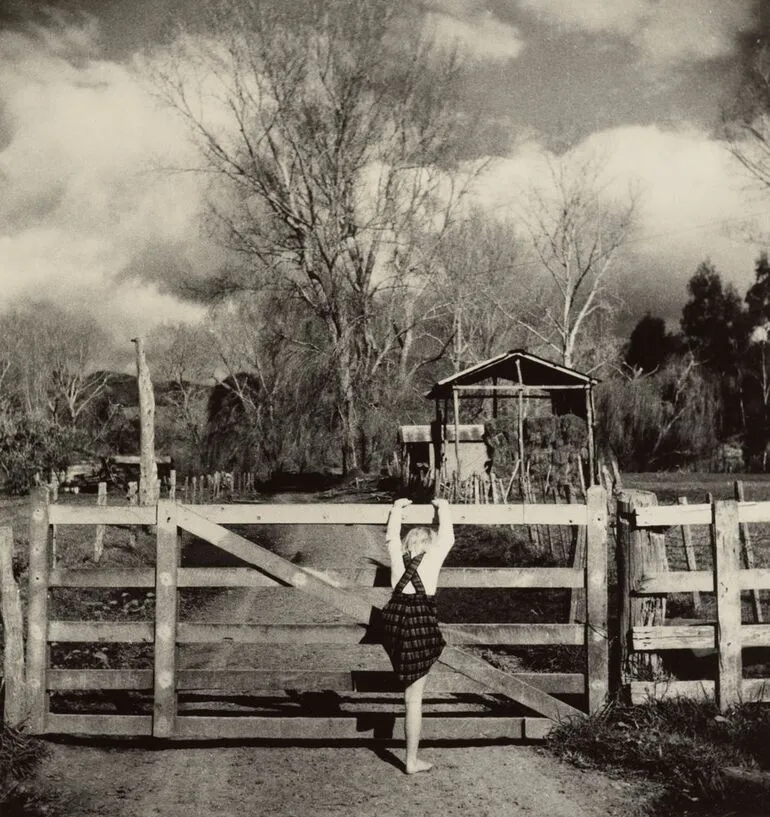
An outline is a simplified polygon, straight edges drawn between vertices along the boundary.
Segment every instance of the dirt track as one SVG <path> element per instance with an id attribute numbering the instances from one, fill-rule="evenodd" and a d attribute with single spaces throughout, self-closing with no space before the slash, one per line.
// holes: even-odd
<path id="1" fill-rule="evenodd" d="M 256 816 L 294 817 L 422 815 L 498 817 L 520 814 L 566 817 L 632 815 L 644 792 L 641 787 L 575 768 L 558 761 L 539 748 L 523 746 L 426 747 L 424 755 L 436 765 L 430 773 L 408 778 L 401 769 L 402 750 L 375 745 L 305 747 L 248 743 L 216 745 L 99 745 L 70 742 L 52 744 L 52 755 L 40 774 L 41 783 L 64 799 L 64 813 L 76 817 L 107 814 L 111 817 L 245 817 Z M 300 559 L 303 565 L 356 566 L 385 558 L 379 538 L 366 528 L 334 527 L 313 530 L 297 528 L 276 547 L 284 557 Z M 267 592 L 231 591 L 223 600 L 213 620 L 282 620 L 288 612 L 283 601 Z M 344 621 L 337 612 L 319 609 L 311 601 L 292 613 L 300 620 Z M 232 663 L 232 647 L 189 657 L 197 666 L 222 666 Z"/>

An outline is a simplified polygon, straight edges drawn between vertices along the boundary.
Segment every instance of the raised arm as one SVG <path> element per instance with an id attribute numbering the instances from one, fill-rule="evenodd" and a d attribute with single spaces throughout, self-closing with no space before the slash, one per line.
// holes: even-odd
<path id="1" fill-rule="evenodd" d="M 437 510 L 438 521 L 437 548 L 442 551 L 445 555 L 450 551 L 455 542 L 453 525 L 449 503 L 446 499 L 441 498 L 432 500 L 432 503 Z"/>
<path id="2" fill-rule="evenodd" d="M 392 507 L 388 518 L 386 532 L 386 543 L 388 548 L 391 565 L 401 566 L 401 557 L 401 534 L 402 516 L 403 508 L 411 504 L 411 500 L 406 498 L 399 498 L 394 503 Z"/>

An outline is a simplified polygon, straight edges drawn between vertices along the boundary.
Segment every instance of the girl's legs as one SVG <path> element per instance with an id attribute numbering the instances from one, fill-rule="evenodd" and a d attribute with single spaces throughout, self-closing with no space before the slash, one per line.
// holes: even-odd
<path id="1" fill-rule="evenodd" d="M 406 755 L 405 765 L 407 774 L 412 774 L 430 769 L 433 765 L 417 758 L 421 732 L 422 718 L 422 706 L 424 687 L 427 678 L 427 674 L 414 682 L 405 689 L 405 721 Z"/>

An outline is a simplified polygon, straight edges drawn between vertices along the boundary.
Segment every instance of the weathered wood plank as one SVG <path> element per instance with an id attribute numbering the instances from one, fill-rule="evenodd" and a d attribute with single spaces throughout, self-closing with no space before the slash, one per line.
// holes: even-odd
<path id="1" fill-rule="evenodd" d="M 225 669 L 204 670 L 198 669 L 177 670 L 177 692 L 203 692 L 221 694 L 272 692 L 288 690 L 330 690 L 339 692 L 372 691 L 396 691 L 400 689 L 393 673 L 388 670 L 314 670 L 311 665 L 295 670 Z M 153 688 L 153 669 L 96 670 L 90 669 L 50 669 L 48 673 L 47 683 L 49 691 L 149 690 Z M 552 694 L 577 695 L 584 693 L 585 681 L 582 673 L 514 673 L 515 677 Z M 426 695 L 440 693 L 479 693 L 480 685 L 457 673 L 446 670 L 431 672 L 426 688 Z"/>
<path id="2" fill-rule="evenodd" d="M 697 565 L 692 536 L 691 526 L 683 525 L 680 530 L 685 556 L 685 561 L 687 566 L 687 570 L 692 572 L 697 570 Z M 699 614 L 701 607 L 700 591 L 696 589 L 692 591 L 693 607 L 696 615 Z M 682 496 L 677 499 L 679 505 L 688 505 L 688 499 L 686 496 Z"/>
<path id="3" fill-rule="evenodd" d="M 217 691 L 233 693 L 242 692 L 296 689 L 300 690 L 369 691 L 378 689 L 401 690 L 392 671 L 319 671 L 309 667 L 298 670 L 275 671 L 257 670 L 180 670 L 178 674 L 177 689 L 181 691 Z M 578 695 L 584 692 L 585 679 L 582 673 L 514 673 L 515 677 L 548 693 Z M 479 685 L 464 676 L 446 669 L 442 671 L 437 668 L 430 673 L 426 687 L 426 694 L 440 693 L 479 692 Z"/>
<path id="4" fill-rule="evenodd" d="M 694 700 L 707 701 L 714 701 L 716 682 L 712 680 L 694 680 L 685 681 L 633 682 L 630 686 L 631 704 L 643 704 L 651 699 L 660 700 L 682 697 Z M 741 700 L 745 702 L 756 701 L 760 702 L 770 700 L 770 679 L 752 679 L 742 679 L 741 690 Z"/>
<path id="5" fill-rule="evenodd" d="M 385 526 L 390 506 L 383 504 L 359 504 L 351 503 L 301 504 L 279 504 L 184 505 L 185 510 L 201 515 L 218 524 L 332 524 Z M 586 505 L 524 504 L 498 505 L 478 505 L 456 504 L 451 506 L 453 523 L 457 525 L 585 525 L 587 521 Z M 435 511 L 432 505 L 412 505 L 404 509 L 404 524 L 433 524 Z"/>
<path id="6" fill-rule="evenodd" d="M 565 568 L 443 568 L 439 581 L 439 587 L 492 588 L 583 588 L 584 573 L 583 569 Z M 225 586 L 244 587 L 282 586 L 282 584 L 253 568 L 180 568 L 178 576 L 179 587 Z M 374 568 L 304 568 L 311 573 L 339 587 L 389 587 L 389 575 L 387 571 Z"/>
<path id="7" fill-rule="evenodd" d="M 74 690 L 138 690 L 153 689 L 153 671 L 149 669 L 129 669 L 107 670 L 83 669 L 49 669 L 47 683 L 49 691 Z"/>
<path id="8" fill-rule="evenodd" d="M 13 543 L 12 528 L 3 526 L 0 530 L 0 622 L 2 622 L 4 646 L 3 664 L 4 704 L 3 722 L 12 727 L 19 727 L 26 716 L 27 706 L 25 674 L 23 620 L 20 590 L 13 573 Z"/>
<path id="9" fill-rule="evenodd" d="M 154 625 L 150 622 L 90 622 L 54 620 L 49 622 L 48 631 L 48 642 L 85 642 L 98 643 L 102 642 L 129 643 L 154 642 Z"/>
<path id="10" fill-rule="evenodd" d="M 103 553 L 105 533 L 106 529 L 104 525 L 97 525 L 95 530 L 94 549 L 94 562 L 98 563 L 101 559 Z M 104 508 L 107 504 L 107 486 L 105 482 L 99 482 L 98 486 L 97 505 Z"/>
<path id="11" fill-rule="evenodd" d="M 607 495 L 604 489 L 599 486 L 593 486 L 587 490 L 588 522 L 586 541 L 586 612 L 585 631 L 588 709 L 591 714 L 598 711 L 605 705 L 609 692 L 609 645 L 607 583 L 608 573 L 607 543 L 608 529 Z"/>
<path id="12" fill-rule="evenodd" d="M 689 505 L 666 505 L 651 507 L 639 508 L 636 513 L 635 519 L 637 527 L 669 527 L 683 525 L 710 525 L 712 520 L 711 505 L 705 503 Z M 740 523 L 770 522 L 770 500 L 760 502 L 743 502 L 739 504 L 738 516 Z"/>
<path id="13" fill-rule="evenodd" d="M 633 628 L 633 644 L 635 650 L 699 649 L 716 649 L 715 623 L 708 623 L 701 625 L 678 625 L 661 627 L 653 626 L 641 626 Z M 770 624 L 750 624 L 741 626 L 740 633 L 742 648 L 757 647 L 770 647 Z"/>
<path id="14" fill-rule="evenodd" d="M 74 734 L 110 736 L 150 736 L 152 732 L 152 717 L 140 715 L 57 714 L 56 714 L 48 714 L 45 721 L 44 734 Z"/>
<path id="15" fill-rule="evenodd" d="M 403 734 L 403 718 L 386 715 L 374 716 L 329 718 L 229 717 L 184 716 L 177 719 L 177 737 L 184 738 L 295 740 L 359 740 L 364 737 L 387 740 L 400 739 Z M 553 726 L 553 722 L 543 718 L 499 717 L 425 717 L 422 724 L 422 740 L 427 741 L 453 741 L 510 739 L 519 740 L 523 738 L 542 739 Z"/>
<path id="16" fill-rule="evenodd" d="M 464 675 L 510 697 L 525 706 L 552 720 L 561 721 L 570 718 L 585 718 L 585 713 L 557 699 L 540 689 L 514 676 L 497 669 L 482 659 L 464 652 L 455 647 L 447 646 L 438 661 Z"/>
<path id="17" fill-rule="evenodd" d="M 691 571 L 670 571 L 649 575 L 645 575 L 637 579 L 635 591 L 642 594 L 675 593 L 682 593 L 694 591 L 709 592 L 714 592 L 714 577 L 713 572 L 705 570 Z M 742 590 L 761 589 L 770 589 L 770 568 L 754 568 L 752 569 L 741 569 L 738 575 L 739 586 Z"/>
<path id="18" fill-rule="evenodd" d="M 259 644 L 358 644 L 367 636 L 367 630 L 363 625 L 349 624 L 302 624 L 264 625 L 252 624 L 240 625 L 179 622 L 177 637 L 178 643 L 220 643 L 225 642 Z M 441 628 L 448 644 L 515 645 L 568 645 L 579 646 L 585 643 L 585 625 L 521 623 L 517 624 L 442 624 Z"/>
<path id="19" fill-rule="evenodd" d="M 635 626 L 632 630 L 632 648 L 636 651 L 654 651 L 676 649 L 711 649 L 716 647 L 715 625 L 711 624 L 692 626 Z"/>
<path id="20" fill-rule="evenodd" d="M 711 521 L 711 505 L 704 503 L 688 505 L 653 505 L 636 508 L 634 514 L 634 525 L 639 528 L 699 525 L 709 525 Z"/>
<path id="21" fill-rule="evenodd" d="M 663 673 L 661 655 L 637 652 L 630 641 L 632 630 L 639 626 L 662 625 L 665 620 L 666 597 L 661 594 L 646 597 L 637 595 L 634 590 L 640 576 L 667 571 L 665 538 L 659 530 L 649 530 L 635 526 L 635 520 L 643 509 L 657 506 L 657 498 L 654 493 L 643 491 L 624 491 L 620 496 L 617 551 L 618 575 L 621 588 L 619 627 L 621 654 L 618 666 L 621 685 L 640 677 L 660 677 Z"/>
<path id="22" fill-rule="evenodd" d="M 178 568 L 178 587 L 182 588 L 201 587 L 244 587 L 255 588 L 285 586 L 284 584 L 254 568 L 202 567 L 204 568 Z M 370 570 L 371 577 L 374 578 L 374 570 Z"/>
<path id="23" fill-rule="evenodd" d="M 50 524 L 68 525 L 155 525 L 157 512 L 155 506 L 108 506 L 104 507 L 61 504 L 50 505 Z"/>
<path id="24" fill-rule="evenodd" d="M 155 582 L 155 572 L 152 568 L 132 569 L 110 568 L 82 569 L 63 569 L 57 568 L 50 571 L 49 586 L 54 587 L 118 587 L 122 588 L 137 587 L 154 588 Z"/>
<path id="25" fill-rule="evenodd" d="M 26 666 L 27 709 L 28 713 L 27 727 L 32 734 L 39 734 L 43 732 L 49 705 L 49 699 L 45 688 L 48 659 L 48 575 L 51 557 L 49 533 L 50 509 L 46 488 L 38 488 L 34 494 L 29 529 L 29 581 L 27 615 L 28 623 Z"/>
<path id="26" fill-rule="evenodd" d="M 443 568 L 438 587 L 493 588 L 579 588 L 583 586 L 584 570 L 571 568 Z M 110 568 L 53 569 L 49 575 L 49 587 L 155 587 L 155 572 L 149 568 L 132 569 Z M 203 568 L 178 568 L 178 587 L 248 587 L 253 588 L 287 586 L 254 568 L 203 567 Z M 389 589 L 389 578 L 384 570 L 379 571 L 375 568 L 346 568 L 310 569 L 305 569 L 339 587 L 381 587 Z M 770 570 L 767 570 L 767 581 L 770 588 Z"/>
<path id="27" fill-rule="evenodd" d="M 750 529 L 747 523 L 739 522 L 739 535 L 743 553 L 746 568 L 751 569 L 755 568 L 755 561 Z M 752 601 L 755 619 L 756 623 L 763 623 L 763 615 L 759 591 L 756 587 L 751 589 Z M 734 484 L 735 498 L 737 502 L 744 502 L 745 498 L 744 491 L 744 483 L 740 480 L 736 480 Z"/>
<path id="28" fill-rule="evenodd" d="M 740 702 L 740 694 L 742 674 L 741 607 L 739 576 L 740 570 L 740 549 L 738 503 L 734 501 L 716 501 L 714 505 L 713 531 L 715 591 L 717 622 L 716 628 L 718 657 L 718 667 L 716 689 L 716 702 L 722 712 Z"/>
<path id="29" fill-rule="evenodd" d="M 175 687 L 177 624 L 177 575 L 179 552 L 177 537 L 176 504 L 166 500 L 159 500 L 157 506 L 157 529 L 155 633 L 154 644 L 154 683 L 153 736 L 166 738 L 173 735 L 176 716 L 177 700 Z"/>

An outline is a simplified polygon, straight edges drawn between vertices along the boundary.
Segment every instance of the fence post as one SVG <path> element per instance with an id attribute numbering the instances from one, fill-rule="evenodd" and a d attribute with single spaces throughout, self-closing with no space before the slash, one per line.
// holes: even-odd
<path id="1" fill-rule="evenodd" d="M 48 491 L 43 488 L 34 491 L 29 536 L 29 580 L 28 605 L 27 672 L 26 683 L 28 695 L 29 729 L 32 734 L 39 734 L 44 731 L 49 699 L 46 687 L 48 656 L 47 632 L 48 628 L 48 588 L 50 561 Z"/>
<path id="2" fill-rule="evenodd" d="M 596 712 L 606 703 L 609 689 L 609 651 L 607 581 L 608 575 L 607 560 L 608 527 L 607 492 L 599 486 L 593 486 L 588 489 L 587 496 L 586 565 L 585 572 L 585 636 L 587 663 L 586 672 L 588 708 L 590 713 Z"/>
<path id="3" fill-rule="evenodd" d="M 712 506 L 712 539 L 717 619 L 716 632 L 718 659 L 716 686 L 716 702 L 721 712 L 740 702 L 741 696 L 742 672 L 740 553 L 738 503 L 732 500 L 715 502 Z"/>
<path id="4" fill-rule="evenodd" d="M 5 689 L 4 712 L 4 722 L 12 727 L 20 727 L 26 715 L 27 707 L 25 681 L 23 630 L 23 621 L 19 588 L 13 574 L 12 558 L 13 554 L 13 539 L 11 527 L 0 528 L 0 612 L 4 635 L 4 665 L 3 674 Z"/>
<path id="5" fill-rule="evenodd" d="M 169 484 L 168 497 L 170 501 L 176 501 L 176 470 L 172 469 L 169 474 Z"/>
<path id="6" fill-rule="evenodd" d="M 688 570 L 693 571 L 697 570 L 697 563 L 692 538 L 692 533 L 689 525 L 681 525 L 681 533 L 687 567 Z M 700 592 L 696 590 L 692 594 L 694 614 L 697 616 L 701 613 L 701 601 Z M 678 505 L 688 505 L 688 499 L 686 496 L 682 496 L 678 498 Z"/>
<path id="7" fill-rule="evenodd" d="M 586 564 L 586 540 L 588 529 L 577 525 L 571 528 L 571 550 L 572 564 L 574 568 L 584 569 Z M 573 588 L 570 592 L 569 623 L 585 621 L 586 608 L 584 588 Z M 568 503 L 573 504 L 578 501 L 572 484 L 567 484 Z"/>
<path id="8" fill-rule="evenodd" d="M 98 563 L 102 557 L 104 545 L 105 525 L 97 525 L 95 530 L 94 551 L 94 562 Z M 106 482 L 99 482 L 98 486 L 97 503 L 97 507 L 106 507 L 107 503 L 107 486 Z"/>
<path id="9" fill-rule="evenodd" d="M 741 541 L 746 568 L 751 569 L 755 567 L 754 553 L 748 524 L 740 522 L 739 527 L 740 542 Z M 763 617 L 760 594 L 758 589 L 754 588 L 751 592 L 754 615 L 756 623 L 763 623 Z M 738 480 L 734 482 L 735 499 L 739 502 L 744 502 L 745 498 L 744 493 L 744 486 L 742 481 Z"/>
<path id="10" fill-rule="evenodd" d="M 177 704 L 176 685 L 177 580 L 178 552 L 176 505 L 168 500 L 160 500 L 157 507 L 156 599 L 155 622 L 153 735 L 157 737 L 170 737 L 174 734 Z"/>
<path id="11" fill-rule="evenodd" d="M 632 631 L 635 626 L 662 625 L 665 619 L 665 596 L 634 596 L 637 580 L 647 573 L 656 573 L 667 569 L 664 535 L 653 531 L 636 527 L 634 515 L 636 508 L 657 504 L 657 497 L 653 492 L 624 490 L 619 496 L 616 553 L 618 576 L 620 649 L 618 671 L 618 681 L 622 686 L 639 677 L 658 679 L 664 676 L 661 655 L 654 653 L 634 653 L 632 643 Z"/>

